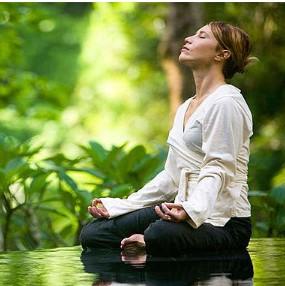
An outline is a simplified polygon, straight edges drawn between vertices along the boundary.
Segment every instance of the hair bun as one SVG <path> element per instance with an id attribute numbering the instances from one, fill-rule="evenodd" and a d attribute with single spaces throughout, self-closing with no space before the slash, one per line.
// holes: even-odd
<path id="1" fill-rule="evenodd" d="M 247 65 L 251 65 L 255 63 L 260 62 L 260 61 L 257 57 L 253 56 L 248 56 L 245 60 L 244 67 L 249 66 Z"/>

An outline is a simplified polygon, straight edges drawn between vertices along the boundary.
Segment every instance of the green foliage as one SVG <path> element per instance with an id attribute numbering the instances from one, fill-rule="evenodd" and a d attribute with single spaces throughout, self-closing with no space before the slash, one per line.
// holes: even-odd
<path id="1" fill-rule="evenodd" d="M 256 236 L 285 236 L 285 184 L 272 188 L 269 192 L 259 191 L 253 191 L 249 192 L 250 198 L 251 203 L 253 208 L 253 222 L 255 227 L 254 230 Z"/>
<path id="2" fill-rule="evenodd" d="M 28 142 L 20 143 L 13 137 L 7 137 L 1 134 L 0 135 L 0 152 L 1 159 L 0 172 L 1 176 L 0 187 L 0 195 L 1 229 L 3 240 L 3 249 L 5 250 L 9 247 L 8 242 L 10 240 L 9 233 L 11 233 L 11 224 L 23 224 L 22 234 L 23 232 L 27 238 L 28 244 L 34 246 L 37 240 L 36 235 L 32 229 L 34 225 L 30 221 L 35 216 L 34 212 L 38 201 L 34 199 L 35 195 L 40 198 L 45 190 L 45 183 L 46 177 L 39 178 L 41 171 L 33 166 L 30 159 L 39 152 L 40 148 L 33 148 Z M 11 240 L 12 247 L 19 243 L 25 243 L 22 241 L 18 241 L 15 235 L 15 241 Z M 17 229 L 13 229 L 12 233 L 17 234 L 18 233 Z M 24 219 L 22 215 L 24 213 L 26 214 Z M 29 185 L 31 190 L 28 192 Z"/>
<path id="3" fill-rule="evenodd" d="M 128 151 L 124 150 L 126 145 L 118 146 L 113 146 L 109 151 L 97 142 L 91 141 L 88 146 L 81 146 L 85 154 L 75 159 L 68 159 L 62 154 L 58 154 L 39 160 L 33 159 L 43 151 L 41 147 L 33 147 L 31 140 L 24 142 L 19 142 L 16 138 L 9 136 L 0 135 L 0 156 L 1 160 L 0 171 L 0 213 L 2 241 L 1 249 L 30 249 L 38 247 L 52 247 L 77 244 L 81 227 L 91 218 L 86 209 L 93 198 L 107 196 L 124 198 L 141 187 L 161 169 L 163 153 L 150 156 L 142 145 L 136 146 Z"/>
<path id="4" fill-rule="evenodd" d="M 44 3 L 0 3 L 0 30 L 1 34 L 0 57 L 0 132 L 14 136 L 21 140 L 25 140 L 34 135 L 46 132 L 44 127 L 50 122 L 56 122 L 59 126 L 63 110 L 70 104 L 71 94 L 75 84 L 78 70 L 78 63 L 76 59 L 80 54 L 81 41 L 84 34 L 81 30 L 85 27 L 90 4 L 82 4 L 85 9 L 76 4 L 77 14 L 63 3 L 48 4 Z M 63 132 L 56 143 L 60 142 L 64 136 Z M 62 57 L 63 50 L 66 56 Z M 80 21 L 77 19 L 80 14 Z M 14 124 L 10 124 L 12 120 Z"/>
<path id="5" fill-rule="evenodd" d="M 160 156 L 148 155 L 145 149 L 142 145 L 135 146 L 128 152 L 124 149 L 125 144 L 118 146 L 114 146 L 109 150 L 107 150 L 97 142 L 92 141 L 88 146 L 81 146 L 87 155 L 85 158 L 89 161 L 89 164 L 83 168 L 77 169 L 92 175 L 98 180 L 93 191 L 93 195 L 99 197 L 105 196 L 125 198 L 134 191 L 139 189 L 157 173 L 161 167 L 161 161 Z"/>

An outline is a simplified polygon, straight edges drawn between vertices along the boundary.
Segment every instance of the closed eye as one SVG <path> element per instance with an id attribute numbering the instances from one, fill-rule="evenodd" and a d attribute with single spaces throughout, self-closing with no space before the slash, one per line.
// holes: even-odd
<path id="1" fill-rule="evenodd" d="M 195 34 L 199 36 L 199 38 L 203 38 L 203 39 L 207 37 L 209 35 L 204 31 L 201 30 L 199 31 Z"/>

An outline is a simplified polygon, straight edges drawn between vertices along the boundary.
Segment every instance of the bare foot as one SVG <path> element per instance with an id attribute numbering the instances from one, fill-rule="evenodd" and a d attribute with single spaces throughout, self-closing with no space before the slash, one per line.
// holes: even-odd
<path id="1" fill-rule="evenodd" d="M 121 242 L 121 247 L 122 249 L 126 247 L 127 245 L 132 246 L 130 245 L 135 246 L 139 248 L 145 248 L 145 246 L 144 235 L 140 234 L 134 234 L 127 238 L 124 238 Z"/>

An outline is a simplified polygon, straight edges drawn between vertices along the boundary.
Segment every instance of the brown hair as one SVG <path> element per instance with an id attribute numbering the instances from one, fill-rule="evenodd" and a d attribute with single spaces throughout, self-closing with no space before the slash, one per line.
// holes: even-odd
<path id="1" fill-rule="evenodd" d="M 252 49 L 248 34 L 244 31 L 238 27 L 232 25 L 221 21 L 213 21 L 209 23 L 209 24 L 213 34 L 219 44 L 218 48 L 229 50 L 231 54 L 229 58 L 225 62 L 223 69 L 223 73 L 226 79 L 231 79 L 236 72 L 243 73 L 245 68 L 247 64 L 258 58 L 250 57 L 251 49 Z"/>

